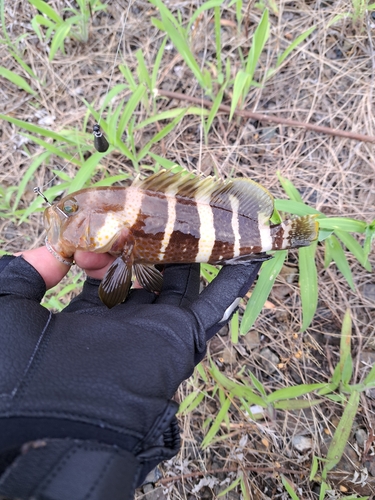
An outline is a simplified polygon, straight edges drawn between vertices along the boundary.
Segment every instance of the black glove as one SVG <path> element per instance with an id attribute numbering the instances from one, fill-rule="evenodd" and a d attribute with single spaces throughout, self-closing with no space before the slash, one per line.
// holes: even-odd
<path id="1" fill-rule="evenodd" d="M 224 267 L 214 281 L 199 295 L 199 265 L 172 265 L 165 268 L 163 289 L 158 297 L 144 290 L 132 290 L 126 302 L 110 310 L 98 298 L 99 280 L 87 279 L 82 292 L 61 313 L 53 314 L 39 304 L 45 292 L 45 283 L 37 271 L 21 257 L 3 257 L 0 262 L 0 494 L 10 497 L 63 500 L 94 499 L 130 499 L 145 476 L 156 464 L 175 455 L 179 449 L 179 432 L 175 415 L 179 405 L 171 399 L 180 383 L 191 375 L 195 366 L 204 356 L 207 342 L 230 318 L 242 296 L 248 291 L 260 268 L 261 262 Z"/>

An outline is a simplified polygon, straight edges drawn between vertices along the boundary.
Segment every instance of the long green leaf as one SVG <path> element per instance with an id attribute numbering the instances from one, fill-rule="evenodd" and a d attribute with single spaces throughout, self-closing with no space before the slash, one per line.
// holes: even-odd
<path id="1" fill-rule="evenodd" d="M 198 107 L 191 106 L 186 108 L 175 108 L 165 111 L 159 113 L 144 120 L 138 124 L 135 128 L 135 130 L 140 130 L 151 124 L 159 121 L 172 119 L 178 116 L 182 113 L 186 116 L 189 115 L 206 116 L 209 114 L 208 110 L 203 109 Z"/>
<path id="2" fill-rule="evenodd" d="M 330 253 L 338 268 L 343 275 L 347 281 L 352 290 L 355 291 L 355 286 L 349 264 L 347 260 L 344 252 L 339 242 L 335 236 L 331 235 L 327 240 L 327 241 L 330 246 Z"/>
<path id="3" fill-rule="evenodd" d="M 137 89 L 133 94 L 127 103 L 119 121 L 118 125 L 117 134 L 117 138 L 120 139 L 125 130 L 128 125 L 129 121 L 133 114 L 136 108 L 145 94 L 146 92 L 146 88 L 144 85 L 140 85 Z"/>
<path id="4" fill-rule="evenodd" d="M 253 325 L 258 316 L 261 311 L 264 304 L 268 297 L 270 292 L 287 256 L 286 250 L 275 253 L 272 259 L 263 263 L 261 269 L 259 277 L 248 302 L 246 308 L 241 324 L 240 331 L 241 334 L 246 334 Z"/>
<path id="5" fill-rule="evenodd" d="M 62 135 L 52 131 L 35 125 L 28 122 L 24 121 L 2 114 L 0 114 L 0 118 L 16 125 L 19 127 L 29 131 L 33 133 L 39 134 L 45 137 L 49 137 L 58 141 L 65 142 L 69 142 L 74 145 L 73 141 L 68 140 Z"/>
<path id="6" fill-rule="evenodd" d="M 318 285 L 317 270 L 315 262 L 315 255 L 317 243 L 313 242 L 310 246 L 301 248 L 299 250 L 299 281 L 301 297 L 303 322 L 302 323 L 301 332 L 307 329 L 310 324 L 316 311 L 318 299 Z"/>
<path id="7" fill-rule="evenodd" d="M 298 202 L 293 200 L 275 199 L 275 208 L 279 211 L 287 212 L 292 214 L 301 216 L 318 214 L 321 217 L 326 217 L 315 209 L 303 203 Z M 321 218 L 318 222 L 320 223 Z"/>
<path id="8" fill-rule="evenodd" d="M 56 11 L 45 2 L 41 0 L 29 0 L 29 2 L 33 5 L 41 12 L 58 24 L 58 25 L 63 23 L 64 21 L 63 20 Z"/>
<path id="9" fill-rule="evenodd" d="M 164 54 L 165 48 L 167 41 L 167 37 L 165 36 L 159 49 L 153 65 L 152 73 L 151 78 L 151 89 L 152 91 L 156 88 L 157 78 L 159 70 Z"/>
<path id="10" fill-rule="evenodd" d="M 304 204 L 303 200 L 300 194 L 296 188 L 290 180 L 282 176 L 279 170 L 276 173 L 277 176 L 279 181 L 287 195 L 288 195 L 290 199 L 296 202 Z"/>
<path id="11" fill-rule="evenodd" d="M 314 384 L 303 384 L 295 386 L 287 387 L 273 391 L 272 393 L 267 396 L 267 402 L 271 403 L 277 401 L 295 398 L 299 397 L 317 390 L 322 388 L 327 385 L 324 383 L 318 383 Z"/>
<path id="12" fill-rule="evenodd" d="M 229 120 L 231 120 L 239 102 L 242 98 L 244 89 L 246 86 L 249 79 L 251 80 L 248 74 L 243 70 L 239 70 L 235 78 L 233 89 L 231 108 L 230 113 Z"/>
<path id="13" fill-rule="evenodd" d="M 326 475 L 340 460 L 344 452 L 345 447 L 349 439 L 351 432 L 354 419 L 357 413 L 360 393 L 355 391 L 351 394 L 349 399 L 331 442 L 326 457 L 327 463 L 325 464 L 323 478 L 326 479 Z"/>
<path id="14" fill-rule="evenodd" d="M 317 26 L 313 26 L 297 37 L 288 47 L 278 58 L 276 65 L 276 67 L 280 66 L 281 64 L 292 51 L 299 45 L 310 35 L 315 31 L 316 27 Z"/>
<path id="15" fill-rule="evenodd" d="M 346 247 L 357 259 L 360 263 L 367 271 L 371 272 L 372 268 L 368 260 L 368 256 L 366 256 L 364 250 L 355 238 L 348 233 L 340 230 L 334 230 L 336 236 L 343 242 Z"/>
<path id="16" fill-rule="evenodd" d="M 326 217 L 326 218 L 319 220 L 320 228 L 325 229 L 340 230 L 348 232 L 353 232 L 364 233 L 367 226 L 366 222 L 353 219 L 349 218 L 337 217 Z"/>
<path id="17" fill-rule="evenodd" d="M 203 440 L 201 445 L 203 449 L 209 445 L 220 429 L 221 424 L 225 419 L 229 410 L 231 404 L 231 400 L 227 397 L 215 419 L 210 429 Z"/>
<path id="18" fill-rule="evenodd" d="M 49 58 L 50 62 L 54 57 L 59 48 L 64 55 L 65 53 L 64 45 L 66 37 L 68 36 L 71 29 L 71 25 L 69 23 L 65 23 L 60 26 L 57 29 L 51 43 Z"/>
<path id="19" fill-rule="evenodd" d="M 287 492 L 290 496 L 292 500 L 299 500 L 299 498 L 295 492 L 295 491 L 293 487 L 291 482 L 283 475 L 281 475 L 281 479 L 284 486 Z"/>
<path id="20" fill-rule="evenodd" d="M 252 44 L 248 57 L 246 67 L 246 73 L 250 76 L 250 82 L 253 78 L 254 73 L 259 60 L 260 55 L 263 50 L 266 43 L 268 39 L 270 30 L 269 19 L 269 14 L 268 9 L 265 9 L 263 13 L 262 17 L 254 33 Z"/>
<path id="21" fill-rule="evenodd" d="M 17 190 L 17 194 L 13 205 L 13 209 L 16 209 L 29 181 L 34 173 L 41 164 L 50 157 L 50 153 L 48 151 L 37 156 L 28 168 L 24 174 L 20 183 Z"/>
<path id="22" fill-rule="evenodd" d="M 90 157 L 86 160 L 69 186 L 68 194 L 74 192 L 83 188 L 85 184 L 92 176 L 95 169 L 100 162 L 102 158 L 102 153 L 96 152 Z"/>
<path id="23" fill-rule="evenodd" d="M 215 7 L 219 7 L 223 4 L 223 0 L 208 0 L 193 12 L 193 14 L 190 19 L 187 28 L 187 32 L 190 32 L 191 29 L 196 20 L 201 14 L 203 12 L 206 10 L 212 9 Z"/>
<path id="24" fill-rule="evenodd" d="M 6 68 L 1 66 L 0 69 L 0 76 L 4 77 L 5 78 L 23 90 L 33 95 L 36 95 L 36 91 L 33 90 L 23 77 Z"/>

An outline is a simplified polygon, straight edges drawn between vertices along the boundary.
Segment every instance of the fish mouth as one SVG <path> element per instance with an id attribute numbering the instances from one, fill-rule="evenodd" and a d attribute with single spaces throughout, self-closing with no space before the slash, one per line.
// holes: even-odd
<path id="1" fill-rule="evenodd" d="M 61 221 L 59 215 L 55 211 L 53 206 L 47 208 L 44 212 L 44 226 L 47 232 L 47 238 L 51 245 L 56 245 L 59 239 L 61 226 Z"/>

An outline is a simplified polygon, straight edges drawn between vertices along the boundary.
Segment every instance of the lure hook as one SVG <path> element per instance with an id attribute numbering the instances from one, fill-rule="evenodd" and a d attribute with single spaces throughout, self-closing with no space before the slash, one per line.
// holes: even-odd
<path id="1" fill-rule="evenodd" d="M 33 190 L 34 192 L 34 193 L 41 196 L 48 205 L 48 206 L 52 206 L 52 205 L 48 200 L 46 197 L 41 191 L 38 185 L 36 188 L 35 186 Z"/>

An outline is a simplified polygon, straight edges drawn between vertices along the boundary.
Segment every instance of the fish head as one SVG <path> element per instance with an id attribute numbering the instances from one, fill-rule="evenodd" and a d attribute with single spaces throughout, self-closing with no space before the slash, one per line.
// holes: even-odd
<path id="1" fill-rule="evenodd" d="M 44 213 L 44 224 L 49 242 L 58 253 L 65 257 L 71 257 L 77 249 L 102 253 L 109 251 L 113 245 L 123 224 L 117 213 L 116 207 L 110 206 L 105 202 L 105 192 L 101 198 L 99 191 L 92 189 L 84 189 L 63 198 L 58 202 L 47 208 Z"/>

